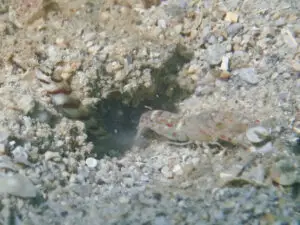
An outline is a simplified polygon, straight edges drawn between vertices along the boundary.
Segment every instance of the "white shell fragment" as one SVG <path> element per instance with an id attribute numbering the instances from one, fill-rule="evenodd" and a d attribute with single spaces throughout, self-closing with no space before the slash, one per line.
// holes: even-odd
<path id="1" fill-rule="evenodd" d="M 242 69 L 238 69 L 234 71 L 233 72 L 234 75 L 238 75 L 241 79 L 250 84 L 256 85 L 255 84 L 259 83 L 259 78 L 255 69 L 253 68 L 240 68 Z"/>
<path id="2" fill-rule="evenodd" d="M 10 176 L 8 175 L 0 176 L 0 181 L 1 185 L 0 186 L 0 194 L 8 194 L 20 197 L 27 198 L 31 198 L 35 197 L 37 193 L 37 189 L 36 188 L 28 178 L 24 176 L 19 174 L 17 174 Z"/>
<path id="3" fill-rule="evenodd" d="M 255 152 L 263 154 L 274 151 L 276 150 L 272 144 L 272 142 L 269 142 L 260 147 L 256 148 L 257 147 L 250 148 L 252 152 Z"/>
<path id="4" fill-rule="evenodd" d="M 98 163 L 96 159 L 91 157 L 88 157 L 86 160 L 86 165 L 90 168 L 95 168 L 96 167 Z"/>
<path id="5" fill-rule="evenodd" d="M 259 143 L 263 141 L 270 135 L 269 131 L 265 128 L 260 126 L 255 126 L 257 127 L 253 127 L 247 130 L 246 135 L 247 138 L 250 142 L 255 143 Z"/>
<path id="6" fill-rule="evenodd" d="M 222 58 L 222 62 L 220 68 L 221 70 L 225 71 L 229 71 L 229 57 L 227 56 L 223 56 Z"/>

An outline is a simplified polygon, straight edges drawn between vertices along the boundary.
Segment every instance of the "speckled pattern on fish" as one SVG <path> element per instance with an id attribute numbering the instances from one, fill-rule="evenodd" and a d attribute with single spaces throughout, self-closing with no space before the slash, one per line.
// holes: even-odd
<path id="1" fill-rule="evenodd" d="M 194 142 L 214 142 L 220 139 L 234 144 L 243 144 L 238 141 L 238 136 L 244 133 L 248 128 L 248 123 L 240 121 L 238 117 L 233 112 L 227 112 L 207 111 L 199 114 L 186 117 L 166 111 L 157 110 L 145 112 L 141 117 L 138 127 L 137 138 L 144 134 L 149 129 L 165 137 L 174 142 L 187 142 L 185 143 Z"/>

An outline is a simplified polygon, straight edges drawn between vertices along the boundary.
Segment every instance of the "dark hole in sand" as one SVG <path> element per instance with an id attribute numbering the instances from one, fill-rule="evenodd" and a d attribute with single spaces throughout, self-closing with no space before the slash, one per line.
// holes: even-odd
<path id="1" fill-rule="evenodd" d="M 144 95 L 141 96 L 142 99 L 132 99 L 132 102 L 125 104 L 123 103 L 124 98 L 128 99 L 128 97 L 117 93 L 109 96 L 104 100 L 99 103 L 93 117 L 95 121 L 88 125 L 88 132 L 89 140 L 94 143 L 94 153 L 100 158 L 106 155 L 118 157 L 128 150 L 132 147 L 138 124 L 141 114 L 150 109 L 148 108 L 167 110 L 172 112 L 176 112 L 175 103 L 179 102 L 191 94 L 191 92 L 180 88 L 176 80 L 178 73 L 184 65 L 192 59 L 193 55 L 181 46 L 178 46 L 171 57 L 158 69 L 145 66 L 145 68 L 149 68 L 154 79 L 155 87 L 155 92 L 152 96 Z M 106 134 L 99 132 L 99 127 L 102 126 L 106 132 Z M 173 90 L 171 95 L 166 93 L 166 90 L 171 88 Z M 137 94 L 132 98 L 136 98 Z M 138 101 L 138 104 L 133 103 Z"/>

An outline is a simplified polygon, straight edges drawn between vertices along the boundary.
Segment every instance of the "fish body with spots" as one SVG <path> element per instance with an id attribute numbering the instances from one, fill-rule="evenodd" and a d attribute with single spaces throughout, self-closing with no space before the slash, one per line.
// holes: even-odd
<path id="1" fill-rule="evenodd" d="M 186 134 L 182 131 L 181 127 L 184 120 L 182 116 L 167 111 L 159 110 L 152 110 L 142 114 L 139 123 L 136 137 L 139 138 L 149 130 L 151 130 L 158 134 L 167 138 L 172 141 L 182 142 L 186 142 L 190 140 L 189 139 Z"/>
<path id="2" fill-rule="evenodd" d="M 142 114 L 139 122 L 137 134 L 137 139 L 142 136 L 149 130 L 151 130 L 158 134 L 168 139 L 174 144 L 179 143 L 204 142 L 214 142 L 218 140 L 222 140 L 234 144 L 239 144 L 239 139 L 238 137 L 248 129 L 248 123 L 243 121 L 236 115 L 230 112 L 206 111 L 196 115 L 184 116 L 166 111 L 160 110 L 152 110 Z"/>

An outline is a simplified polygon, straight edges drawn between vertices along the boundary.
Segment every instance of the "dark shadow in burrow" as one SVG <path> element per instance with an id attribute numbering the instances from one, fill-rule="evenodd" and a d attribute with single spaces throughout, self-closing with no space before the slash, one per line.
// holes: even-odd
<path id="1" fill-rule="evenodd" d="M 180 88 L 176 80 L 178 73 L 184 65 L 192 59 L 193 54 L 189 52 L 182 46 L 177 46 L 177 47 L 172 56 L 158 69 L 149 67 L 145 65 L 143 69 L 148 68 L 152 70 L 151 75 L 153 76 L 156 88 L 155 93 L 151 96 L 145 96 L 140 100 L 138 104 L 130 103 L 124 105 L 123 100 L 124 96 L 119 93 L 112 94 L 98 104 L 94 113 L 93 114 L 93 122 L 88 125 L 88 139 L 94 143 L 94 151 L 93 153 L 97 155 L 97 158 L 101 158 L 106 155 L 118 157 L 122 156 L 124 152 L 131 149 L 136 132 L 136 128 L 140 117 L 142 113 L 148 110 L 145 106 L 155 109 L 161 109 L 176 112 L 175 104 L 190 95 L 191 93 Z M 166 90 L 171 86 L 173 90 L 171 97 L 166 95 Z M 105 134 L 99 131 L 99 127 L 103 127 L 107 133 Z"/>

